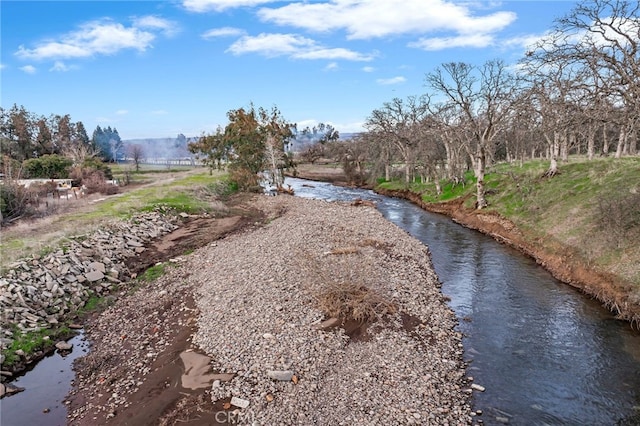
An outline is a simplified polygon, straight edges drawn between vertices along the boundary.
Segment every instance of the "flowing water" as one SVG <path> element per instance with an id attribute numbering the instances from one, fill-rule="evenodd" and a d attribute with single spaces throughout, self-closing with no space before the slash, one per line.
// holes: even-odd
<path id="1" fill-rule="evenodd" d="M 349 201 L 359 198 L 375 201 L 378 209 L 387 219 L 404 229 L 429 247 L 435 269 L 442 284 L 442 292 L 451 299 L 450 305 L 459 320 L 459 329 L 464 335 L 465 361 L 469 362 L 467 373 L 479 384 L 486 388 L 486 392 L 474 392 L 473 408 L 484 413 L 479 417 L 485 424 L 540 425 L 640 425 L 640 332 L 632 330 L 628 323 L 617 320 L 597 302 L 555 279 L 531 259 L 481 233 L 462 227 L 444 216 L 427 212 L 407 201 L 378 195 L 371 191 L 339 187 L 324 183 L 288 178 L 285 183 L 291 185 L 299 197 Z"/>

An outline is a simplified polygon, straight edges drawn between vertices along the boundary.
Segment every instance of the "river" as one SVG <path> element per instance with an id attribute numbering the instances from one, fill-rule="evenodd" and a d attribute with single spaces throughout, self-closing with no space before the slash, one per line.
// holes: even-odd
<path id="1" fill-rule="evenodd" d="M 463 338 L 468 375 L 487 390 L 474 393 L 473 408 L 484 412 L 479 418 L 487 425 L 640 425 L 640 332 L 632 330 L 628 323 L 617 320 L 597 302 L 555 279 L 531 259 L 481 233 L 462 227 L 444 216 L 427 212 L 407 201 L 378 195 L 371 191 L 336 186 L 326 183 L 287 178 L 286 183 L 292 186 L 299 197 L 347 201 L 359 198 L 375 201 L 380 212 L 389 220 L 402 228 L 429 247 L 435 269 L 442 283 L 442 292 L 450 298 L 450 306 L 456 313 Z M 66 409 L 63 400 L 73 380 L 72 360 L 88 351 L 88 343 L 78 336 L 73 341 L 75 351 L 65 357 L 55 354 L 42 361 L 31 371 L 13 383 L 28 389 L 21 393 L 1 400 L 0 421 L 1 426 L 22 425 L 60 425 L 65 423 Z"/>
<path id="2" fill-rule="evenodd" d="M 483 234 L 466 228 L 441 215 L 427 212 L 407 201 L 378 195 L 368 190 L 338 187 L 327 183 L 288 178 L 284 182 L 291 186 L 300 197 L 347 201 L 359 198 L 375 201 L 378 209 L 384 216 L 429 247 L 434 267 L 442 285 L 442 292 L 450 298 L 450 307 L 455 311 L 463 337 L 467 374 L 487 389 L 483 392 L 474 392 L 473 408 L 484 413 L 479 417 L 487 425 L 640 425 L 640 332 L 631 329 L 628 323 L 617 320 L 597 302 L 557 280 L 531 259 Z"/>

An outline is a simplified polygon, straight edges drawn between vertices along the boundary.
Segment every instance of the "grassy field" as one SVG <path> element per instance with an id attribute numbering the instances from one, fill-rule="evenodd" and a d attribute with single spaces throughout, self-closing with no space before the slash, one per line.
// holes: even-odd
<path id="1" fill-rule="evenodd" d="M 226 180 L 226 175 L 220 172 L 209 173 L 208 169 L 202 168 L 180 170 L 146 170 L 131 174 L 132 179 L 129 185 L 121 187 L 121 192 L 115 195 L 105 196 L 94 194 L 86 199 L 63 201 L 59 203 L 59 210 L 55 213 L 39 219 L 24 221 L 7 228 L 3 228 L 0 243 L 0 267 L 5 267 L 16 260 L 34 253 L 45 254 L 53 248 L 63 245 L 66 239 L 90 232 L 108 220 L 130 217 L 137 212 L 148 211 L 160 206 L 192 214 L 215 210 L 217 205 L 216 198 L 224 193 L 233 191 Z M 122 170 L 114 167 L 114 177 L 118 177 Z"/>
<path id="2" fill-rule="evenodd" d="M 532 239 L 543 239 L 550 245 L 557 243 L 558 247 L 568 247 L 595 267 L 615 274 L 634 284 L 640 293 L 640 206 L 640 157 L 619 158 L 605 158 L 588 161 L 582 158 L 572 158 L 569 162 L 560 165 L 560 174 L 550 178 L 541 177 L 548 166 L 547 161 L 530 161 L 522 165 L 500 164 L 491 167 L 485 179 L 488 194 L 489 210 L 493 210 L 512 221 Z M 475 182 L 472 173 L 468 173 L 465 185 L 443 184 L 443 194 L 437 195 L 434 183 L 415 183 L 410 185 L 409 189 L 420 194 L 425 202 L 441 202 L 468 195 L 465 205 L 472 207 L 475 201 Z M 398 189 L 407 187 L 401 182 L 386 182 L 379 185 L 387 189 Z"/>

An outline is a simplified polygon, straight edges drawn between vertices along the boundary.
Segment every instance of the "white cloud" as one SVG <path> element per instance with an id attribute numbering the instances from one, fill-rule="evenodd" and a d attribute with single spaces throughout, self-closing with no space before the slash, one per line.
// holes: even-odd
<path id="1" fill-rule="evenodd" d="M 138 28 L 143 28 L 162 31 L 167 37 L 171 37 L 175 35 L 180 32 L 180 28 L 175 22 L 162 18 L 155 16 L 150 15 L 133 19 L 134 26 Z"/>
<path id="2" fill-rule="evenodd" d="M 81 25 L 79 30 L 64 35 L 58 40 L 51 40 L 43 41 L 33 48 L 26 48 L 21 45 L 15 55 L 22 59 L 29 60 L 59 59 L 80 58 L 90 57 L 97 54 L 104 55 L 112 55 L 123 49 L 134 49 L 142 52 L 151 47 L 151 43 L 155 38 L 154 34 L 135 27 L 128 27 L 107 19 L 92 21 Z"/>
<path id="3" fill-rule="evenodd" d="M 300 51 L 291 56 L 298 59 L 328 59 L 335 60 L 340 59 L 354 61 L 369 61 L 375 58 L 373 55 L 362 54 L 345 48 L 315 48 L 305 51 Z"/>
<path id="4" fill-rule="evenodd" d="M 409 43 L 408 46 L 429 51 L 441 50 L 445 49 L 466 47 L 481 48 L 489 46 L 493 44 L 495 38 L 491 35 L 485 34 L 476 34 L 472 35 L 464 35 L 449 37 L 445 37 L 423 38 L 416 42 Z"/>
<path id="5" fill-rule="evenodd" d="M 287 56 L 297 59 L 324 59 L 335 60 L 340 59 L 358 61 L 368 61 L 373 59 L 374 55 L 367 55 L 341 48 L 326 48 L 317 44 L 314 40 L 299 35 L 291 34 L 267 34 L 263 33 L 257 36 L 246 36 L 242 37 L 231 45 L 227 51 L 237 55 L 248 53 L 257 53 L 269 57 Z"/>
<path id="6" fill-rule="evenodd" d="M 514 12 L 501 11 L 476 17 L 471 10 L 472 4 L 460 4 L 445 0 L 331 0 L 327 2 L 317 3 L 297 2 L 278 8 L 261 8 L 258 12 L 259 17 L 264 21 L 322 32 L 345 30 L 349 39 L 368 39 L 410 34 L 424 34 L 440 31 L 452 31 L 459 34 L 484 34 L 496 32 L 511 24 L 517 18 Z"/>
<path id="7" fill-rule="evenodd" d="M 55 61 L 53 66 L 48 70 L 50 71 L 61 72 L 65 72 L 69 71 L 74 68 L 73 66 L 69 66 L 64 63 L 65 62 L 59 61 Z"/>
<path id="8" fill-rule="evenodd" d="M 28 74 L 35 74 L 37 70 L 34 66 L 30 65 L 25 65 L 25 66 L 18 68 Z"/>
<path id="9" fill-rule="evenodd" d="M 375 71 L 375 68 L 370 66 L 366 66 L 362 68 L 362 71 L 365 72 L 370 73 Z"/>
<path id="10" fill-rule="evenodd" d="M 183 7 L 190 11 L 200 13 L 212 11 L 218 12 L 233 8 L 256 6 L 262 4 L 271 2 L 274 0 L 183 0 L 182 3 Z"/>
<path id="11" fill-rule="evenodd" d="M 227 50 L 236 55 L 247 53 L 259 53 L 268 56 L 274 56 L 291 55 L 303 49 L 309 49 L 315 47 L 315 41 L 298 35 L 288 34 L 266 34 L 264 33 L 257 36 L 245 36 L 236 41 Z"/>
<path id="12" fill-rule="evenodd" d="M 377 79 L 376 82 L 381 85 L 391 85 L 400 84 L 406 82 L 406 78 L 402 76 L 398 76 L 394 77 L 385 79 Z"/>
<path id="13" fill-rule="evenodd" d="M 339 69 L 339 65 L 335 62 L 332 62 L 328 64 L 324 67 L 325 72 L 326 71 L 332 71 L 337 70 Z"/>
<path id="14" fill-rule="evenodd" d="M 207 39 L 215 38 L 219 37 L 240 36 L 245 34 L 244 30 L 238 28 L 228 27 L 223 27 L 221 28 L 211 29 L 207 31 L 202 34 L 202 38 Z"/>
<path id="15" fill-rule="evenodd" d="M 116 115 L 125 115 L 129 113 L 129 111 L 125 109 L 121 109 L 116 111 Z"/>
<path id="16" fill-rule="evenodd" d="M 7 65 L 2 63 L 0 63 L 0 70 L 3 69 L 7 68 Z"/>

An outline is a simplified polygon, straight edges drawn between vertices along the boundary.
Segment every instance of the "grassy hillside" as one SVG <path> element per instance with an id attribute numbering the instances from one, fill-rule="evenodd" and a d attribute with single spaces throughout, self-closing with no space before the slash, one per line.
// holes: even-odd
<path id="1" fill-rule="evenodd" d="M 568 251 L 581 257 L 597 269 L 616 274 L 633 285 L 640 301 L 640 157 L 618 159 L 606 158 L 589 161 L 573 157 L 569 163 L 560 165 L 560 174 L 550 178 L 541 177 L 548 166 L 548 162 L 532 161 L 522 165 L 500 164 L 491 168 L 486 178 L 489 208 L 514 222 L 530 240 L 537 241 L 553 250 Z M 469 173 L 465 185 L 443 186 L 443 194 L 437 195 L 433 184 L 413 184 L 409 189 L 420 194 L 425 202 L 440 202 L 466 196 L 465 206 L 473 207 L 475 189 L 473 176 Z M 386 182 L 379 186 L 388 189 L 402 189 L 404 185 L 396 182 Z"/>

